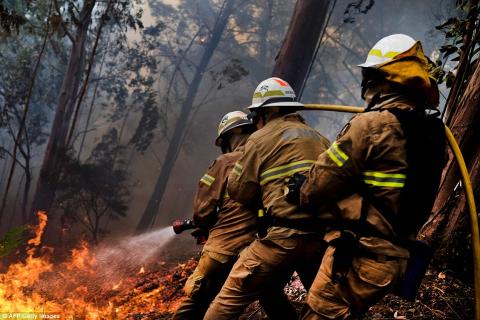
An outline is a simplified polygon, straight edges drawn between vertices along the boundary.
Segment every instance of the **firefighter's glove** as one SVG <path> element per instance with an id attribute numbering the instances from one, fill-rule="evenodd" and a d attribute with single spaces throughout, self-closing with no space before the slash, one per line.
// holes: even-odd
<path id="1" fill-rule="evenodd" d="M 288 192 L 286 196 L 286 199 L 288 203 L 300 205 L 300 190 L 303 184 L 307 177 L 299 173 L 295 173 L 287 182 L 286 187 L 288 188 Z"/>
<path id="2" fill-rule="evenodd" d="M 196 239 L 197 243 L 197 244 L 202 245 L 206 243 L 208 236 L 208 232 L 202 229 L 198 228 L 197 228 L 190 234 Z"/>

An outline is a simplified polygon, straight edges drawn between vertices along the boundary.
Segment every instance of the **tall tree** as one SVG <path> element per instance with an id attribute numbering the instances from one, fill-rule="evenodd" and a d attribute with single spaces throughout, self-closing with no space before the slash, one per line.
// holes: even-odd
<path id="1" fill-rule="evenodd" d="M 227 23 L 237 1 L 235 0 L 225 0 L 222 6 L 214 25 L 205 42 L 204 50 L 199 63 L 196 67 L 195 72 L 192 78 L 189 82 L 188 89 L 179 114 L 172 137 L 171 137 L 159 177 L 158 177 L 151 196 L 139 222 L 136 229 L 137 232 L 142 232 L 151 227 L 158 212 L 159 206 L 166 189 L 167 184 L 179 152 L 181 148 L 182 142 L 192 110 L 192 107 L 202 80 L 204 76 L 209 63 L 221 39 Z"/>
<path id="2" fill-rule="evenodd" d="M 464 18 L 453 17 L 437 28 L 446 33 L 447 42 L 440 50 L 443 54 L 444 60 L 452 59 L 458 62 L 453 70 L 446 72 L 440 67 L 435 70 L 442 82 L 446 78 L 447 84 L 451 88 L 445 109 L 446 123 L 451 129 L 459 144 L 469 171 L 477 204 L 480 194 L 480 146 L 478 142 L 480 138 L 480 131 L 477 125 L 480 120 L 480 110 L 478 106 L 480 102 L 480 66 L 478 56 L 480 45 L 480 22 L 478 0 L 459 1 L 457 15 Z M 467 213 L 467 205 L 460 179 L 460 173 L 455 159 L 451 155 L 449 161 L 444 171 L 443 177 L 430 221 L 425 226 L 421 236 L 435 247 L 442 247 L 446 257 L 450 257 L 449 261 L 450 267 L 463 272 L 468 270 L 459 270 L 473 265 L 464 263 L 465 259 L 471 261 L 471 248 L 469 237 L 469 221 Z M 443 66 L 442 61 L 438 61 L 436 65 Z M 457 265 L 460 260 L 462 265 Z"/>
<path id="3" fill-rule="evenodd" d="M 32 210 L 49 210 L 53 202 L 63 160 L 68 148 L 69 128 L 75 127 L 76 115 L 73 120 L 71 116 L 78 114 L 82 99 L 87 89 L 90 75 L 95 56 L 97 46 L 100 39 L 102 30 L 106 22 L 110 21 L 111 26 L 117 26 L 122 33 L 118 36 L 118 41 L 125 41 L 125 32 L 130 28 L 143 27 L 139 19 L 140 15 L 133 12 L 137 1 L 129 2 L 118 0 L 110 0 L 106 2 L 101 2 L 94 0 L 86 0 L 81 2 L 82 6 L 77 15 L 75 1 L 69 0 L 59 4 L 59 0 L 54 0 L 55 7 L 57 12 L 56 20 L 63 28 L 64 34 L 71 40 L 71 49 L 57 105 L 49 139 L 40 171 L 33 203 Z M 83 67 L 85 63 L 87 41 L 91 27 L 96 28 L 95 39 L 92 49 L 87 69 L 84 73 Z M 66 6 L 68 13 L 68 19 L 64 19 L 62 9 Z M 66 22 L 70 20 L 73 25 L 73 33 Z M 92 25 L 93 17 L 99 17 L 95 24 Z M 79 86 L 83 77 L 82 87 Z"/>
<path id="4" fill-rule="evenodd" d="M 3 216 L 16 167 L 21 166 L 24 171 L 22 176 L 25 177 L 23 199 L 28 199 L 29 192 L 32 179 L 31 167 L 32 147 L 43 143 L 39 126 L 43 124 L 36 122 L 42 119 L 42 114 L 37 112 L 34 116 L 30 115 L 30 110 L 34 102 L 35 86 L 37 78 L 41 72 L 41 66 L 47 42 L 51 35 L 51 16 L 52 4 L 50 0 L 43 3 L 37 3 L 34 8 L 41 13 L 39 19 L 31 18 L 28 37 L 35 39 L 41 37 L 40 47 L 37 56 L 34 55 L 29 45 L 25 46 L 22 42 L 23 36 L 13 40 L 11 45 L 5 44 L 5 49 L 15 51 L 13 57 L 7 53 L 2 63 L 9 71 L 2 78 L 2 89 L 0 94 L 3 99 L 8 123 L 8 132 L 14 142 L 12 151 L 4 150 L 12 159 L 0 205 L 0 222 Z M 22 222 L 26 221 L 26 203 L 22 203 Z M 32 136 L 32 131 L 36 131 L 36 135 Z M 20 159 L 19 155 L 23 156 L 23 163 Z M 36 61 L 30 66 L 32 60 Z"/>
<path id="5" fill-rule="evenodd" d="M 307 74 L 312 65 L 315 54 L 321 39 L 321 35 L 326 23 L 330 1 L 304 0 L 297 0 L 291 20 L 284 41 L 277 58 L 273 71 L 273 76 L 279 77 L 288 81 L 296 93 L 299 95 L 306 80 Z"/>
<path id="6" fill-rule="evenodd" d="M 74 110 L 75 103 L 78 92 L 82 74 L 82 68 L 85 57 L 85 47 L 89 29 L 92 19 L 92 13 L 96 4 L 96 0 L 85 0 L 77 18 L 72 12 L 72 20 L 75 21 L 75 35 L 71 34 L 63 19 L 60 6 L 57 0 L 54 1 L 57 13 L 65 32 L 72 44 L 68 63 L 61 88 L 50 135 L 38 179 L 32 207 L 33 210 L 49 210 L 53 202 L 56 188 L 60 172 L 59 168 L 66 151 L 66 141 L 71 117 Z"/>

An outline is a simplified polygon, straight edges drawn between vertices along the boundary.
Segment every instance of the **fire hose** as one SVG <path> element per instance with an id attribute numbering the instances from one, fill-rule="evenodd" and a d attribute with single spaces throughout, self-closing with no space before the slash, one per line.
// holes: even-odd
<path id="1" fill-rule="evenodd" d="M 180 234 L 185 231 L 188 230 L 192 230 L 193 228 L 192 236 L 197 240 L 197 244 L 205 244 L 205 241 L 206 243 L 208 237 L 208 233 L 207 233 L 196 226 L 193 220 L 187 219 L 185 220 L 176 220 L 172 223 L 172 227 L 175 234 Z"/>
<path id="2" fill-rule="evenodd" d="M 460 170 L 469 210 L 471 222 L 472 246 L 473 250 L 474 274 L 475 302 L 475 319 L 480 320 L 480 240 L 478 220 L 477 212 L 474 197 L 473 190 L 469 174 L 462 154 L 458 144 L 451 130 L 445 124 L 445 132 L 449 145 L 452 150 Z M 305 104 L 304 109 L 307 110 L 313 110 L 332 111 L 352 113 L 360 113 L 364 111 L 362 107 L 325 104 Z"/>

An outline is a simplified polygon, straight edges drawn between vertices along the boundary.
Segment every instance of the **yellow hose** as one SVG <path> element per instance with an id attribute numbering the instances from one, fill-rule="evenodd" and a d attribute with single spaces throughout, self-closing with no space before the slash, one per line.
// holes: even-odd
<path id="1" fill-rule="evenodd" d="M 466 195 L 466 199 L 469 207 L 469 211 L 471 222 L 472 246 L 473 250 L 474 274 L 475 302 L 475 319 L 480 320 L 480 241 L 478 219 L 476 207 L 474 199 L 473 190 L 469 174 L 461 151 L 450 129 L 446 125 L 445 127 L 446 137 L 457 161 L 461 174 L 463 184 Z M 360 113 L 364 111 L 365 108 L 353 106 L 345 106 L 325 104 L 305 104 L 305 110 L 314 110 L 335 111 L 353 113 Z"/>
<path id="2" fill-rule="evenodd" d="M 364 108 L 360 107 L 352 106 L 343 106 L 339 105 L 323 104 L 305 104 L 303 109 L 310 110 L 316 110 L 333 111 L 337 111 L 355 113 L 360 113 L 364 111 Z"/>
<path id="3" fill-rule="evenodd" d="M 480 241 L 478 219 L 472 186 L 471 182 L 462 153 L 451 130 L 446 125 L 445 127 L 446 136 L 457 161 L 461 174 L 467 201 L 470 211 L 471 224 L 472 244 L 473 251 L 474 273 L 475 297 L 475 319 L 480 320 Z"/>

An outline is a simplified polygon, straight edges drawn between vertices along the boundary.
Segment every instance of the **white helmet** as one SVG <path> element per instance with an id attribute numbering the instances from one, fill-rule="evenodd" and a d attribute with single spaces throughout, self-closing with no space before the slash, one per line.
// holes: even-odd
<path id="1" fill-rule="evenodd" d="M 393 58 L 402 53 L 403 53 L 413 47 L 416 42 L 414 39 L 409 36 L 402 34 L 394 34 L 383 38 L 377 42 L 369 52 L 366 61 L 362 64 L 358 65 L 359 67 L 370 68 L 374 68 L 382 64 L 392 60 Z"/>
<path id="2" fill-rule="evenodd" d="M 272 77 L 265 80 L 260 83 L 257 87 L 253 95 L 252 102 L 248 109 L 252 110 L 257 108 L 270 107 L 276 106 L 283 107 L 302 108 L 304 105 L 296 101 L 296 96 L 294 91 L 292 87 L 285 81 L 281 79 L 276 77 Z"/>
<path id="3" fill-rule="evenodd" d="M 219 147 L 221 144 L 220 138 L 226 134 L 226 133 L 235 128 L 245 126 L 253 126 L 252 122 L 248 119 L 247 114 L 241 111 L 234 111 L 230 112 L 223 116 L 218 127 L 218 134 L 215 143 Z"/>

